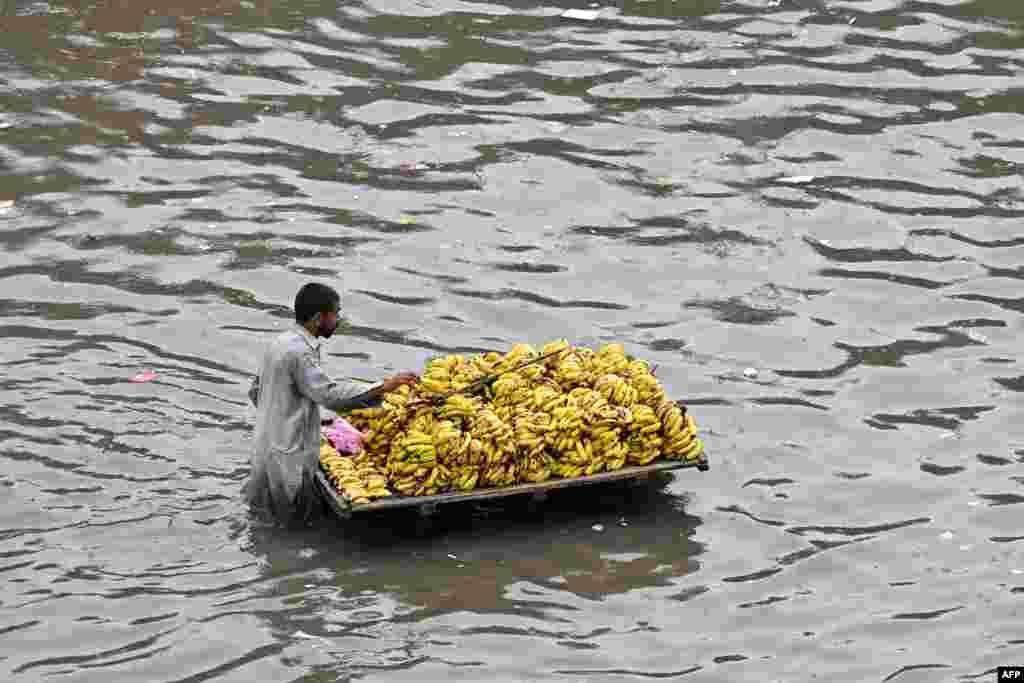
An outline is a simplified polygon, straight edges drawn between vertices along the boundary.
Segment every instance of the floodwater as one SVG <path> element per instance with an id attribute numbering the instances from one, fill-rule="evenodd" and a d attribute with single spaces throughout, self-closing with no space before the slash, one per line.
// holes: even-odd
<path id="1" fill-rule="evenodd" d="M 240 0 L 14 2 L 0 3 L 0 680 L 117 682 L 286 681 L 993 681 L 995 666 L 1024 663 L 1024 367 L 1018 354 L 1024 309 L 1024 14 L 1020 0 L 626 0 L 616 4 L 381 0 L 347 2 Z M 342 288 L 348 328 L 329 342 L 329 372 L 366 380 L 421 366 L 430 356 L 565 339 L 591 347 L 614 340 L 654 364 L 671 397 L 687 401 L 705 433 L 712 467 L 635 485 L 568 492 L 543 504 L 448 509 L 427 531 L 400 515 L 288 532 L 254 523 L 239 500 L 254 419 L 244 394 L 265 340 L 287 324 L 295 291 L 311 279 Z"/>

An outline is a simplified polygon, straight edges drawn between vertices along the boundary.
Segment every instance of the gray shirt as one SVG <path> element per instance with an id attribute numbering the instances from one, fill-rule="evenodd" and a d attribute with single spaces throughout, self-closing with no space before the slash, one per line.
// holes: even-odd
<path id="1" fill-rule="evenodd" d="M 252 469 L 243 491 L 246 499 L 257 507 L 268 508 L 280 517 L 288 517 L 304 484 L 308 486 L 318 465 L 320 438 L 320 406 L 337 412 L 378 404 L 379 400 L 366 399 L 368 387 L 357 383 L 332 380 L 321 368 L 320 342 L 304 328 L 298 324 L 271 341 L 264 355 L 259 373 L 254 379 L 248 395 L 257 409 L 257 420 L 251 461 Z"/>

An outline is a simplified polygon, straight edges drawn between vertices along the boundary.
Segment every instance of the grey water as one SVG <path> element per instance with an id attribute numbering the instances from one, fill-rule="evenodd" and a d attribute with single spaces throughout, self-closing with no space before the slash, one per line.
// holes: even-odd
<path id="1" fill-rule="evenodd" d="M 1024 6 L 1017 0 L 626 0 L 616 2 L 411 0 L 184 0 L 0 2 L 0 680 L 143 682 L 511 681 L 990 681 L 996 666 L 1024 663 L 1024 432 L 1020 344 L 1024 306 Z M 654 364 L 670 396 L 687 402 L 706 439 L 711 465 L 632 485 L 580 488 L 535 507 L 519 503 L 446 509 L 427 534 L 401 514 L 286 532 L 251 520 L 240 499 L 254 415 L 244 395 L 265 340 L 288 325 L 294 292 L 312 279 L 341 289 L 347 329 L 330 341 L 325 365 L 333 375 L 369 380 L 421 366 L 431 357 L 562 339 L 594 347 L 613 341 Z"/>

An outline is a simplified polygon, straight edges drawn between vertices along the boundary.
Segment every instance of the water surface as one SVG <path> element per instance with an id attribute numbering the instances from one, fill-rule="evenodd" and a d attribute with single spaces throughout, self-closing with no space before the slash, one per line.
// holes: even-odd
<path id="1" fill-rule="evenodd" d="M 0 6 L 0 488 L 0 678 L 12 681 L 631 681 L 989 681 L 995 666 L 1022 662 L 1024 451 L 1019 350 L 1024 270 L 1024 13 L 1018 0 L 624 0 L 615 4 L 371 0 L 367 2 L 1 2 Z M 342 288 L 348 329 L 329 343 L 329 371 L 364 380 L 419 367 L 430 357 L 564 338 L 591 347 L 614 340 L 655 364 L 671 396 L 688 401 L 707 437 L 712 471 L 561 495 L 544 504 L 448 510 L 425 535 L 401 515 L 289 533 L 253 523 L 238 499 L 254 417 L 244 393 L 265 340 L 288 324 L 294 292 L 312 278 Z M 594 20 L 562 17 L 567 9 L 600 11 Z"/>

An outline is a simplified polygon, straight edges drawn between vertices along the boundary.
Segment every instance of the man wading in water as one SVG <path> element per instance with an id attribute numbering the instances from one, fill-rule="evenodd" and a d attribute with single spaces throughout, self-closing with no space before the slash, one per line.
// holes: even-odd
<path id="1" fill-rule="evenodd" d="M 345 411 L 379 404 L 385 394 L 420 380 L 414 372 L 401 373 L 368 390 L 363 385 L 331 379 L 321 368 L 319 337 L 330 338 L 337 328 L 340 296 L 332 287 L 317 283 L 308 283 L 299 290 L 294 303 L 296 326 L 271 341 L 264 355 L 259 373 L 252 382 L 248 396 L 258 411 L 250 476 L 243 489 L 243 496 L 257 512 L 270 513 L 283 523 L 309 522 L 324 513 L 323 501 L 314 484 L 314 476 L 319 460 L 320 436 L 320 415 L 318 405 L 334 411 Z"/>

